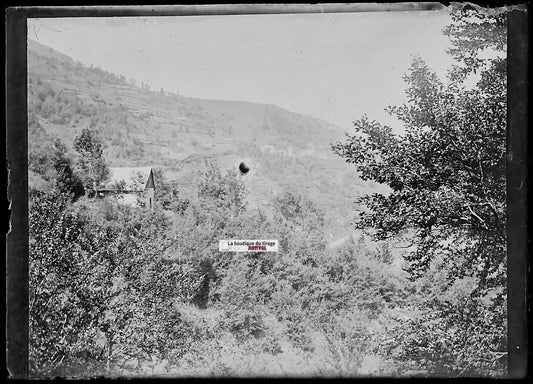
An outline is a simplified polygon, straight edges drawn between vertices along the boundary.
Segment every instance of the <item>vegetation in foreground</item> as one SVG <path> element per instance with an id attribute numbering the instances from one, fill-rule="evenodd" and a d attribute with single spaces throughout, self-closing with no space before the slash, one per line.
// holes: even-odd
<path id="1" fill-rule="evenodd" d="M 70 153 L 61 141 L 31 140 L 29 166 L 35 178 L 30 180 L 30 365 L 33 376 L 78 376 L 179 375 L 189 376 L 312 375 L 409 375 L 415 372 L 437 376 L 504 376 L 506 368 L 505 141 L 506 115 L 505 58 L 482 59 L 477 52 L 486 48 L 505 49 L 505 15 L 484 15 L 467 11 L 455 14 L 455 23 L 446 30 L 453 43 L 451 52 L 464 67 L 454 68 L 445 84 L 417 57 L 406 77 L 410 103 L 390 110 L 405 124 L 405 134 L 397 135 L 389 128 L 364 117 L 355 122 L 356 133 L 332 148 L 353 165 L 362 178 L 390 186 L 391 193 L 362 196 L 359 201 L 368 207 L 356 225 L 382 244 L 370 250 L 364 240 L 350 241 L 337 249 L 327 249 L 324 237 L 324 216 L 317 205 L 296 191 L 287 190 L 275 197 L 273 218 L 246 205 L 246 190 L 234 173 L 222 174 L 216 164 L 207 162 L 194 182 L 196 195 L 183 197 L 178 184 L 159 174 L 158 205 L 153 211 L 120 205 L 112 198 L 101 199 L 92 197 L 99 181 L 105 179 L 106 169 L 97 132 L 88 128 L 75 141 L 78 155 Z M 219 254 L 217 240 L 230 238 L 275 238 L 281 240 L 279 253 Z M 389 245 L 400 238 L 413 247 L 405 251 L 404 271 L 398 268 Z M 30 136 L 47 136 L 30 112 Z M 480 80 L 469 88 L 463 84 L 474 72 Z M 480 42 L 477 36 L 492 36 Z"/>

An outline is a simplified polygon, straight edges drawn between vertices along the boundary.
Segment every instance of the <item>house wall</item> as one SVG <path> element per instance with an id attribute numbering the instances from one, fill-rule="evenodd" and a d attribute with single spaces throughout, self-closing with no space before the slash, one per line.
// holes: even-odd
<path id="1" fill-rule="evenodd" d="M 153 188 L 146 188 L 144 192 L 144 196 L 145 206 L 146 208 L 153 209 L 155 201 L 155 189 Z"/>
<path id="2" fill-rule="evenodd" d="M 120 203 L 132 206 L 139 206 L 142 202 L 147 209 L 153 209 L 155 204 L 155 182 L 151 168 L 145 183 L 144 190 L 142 190 L 142 186 L 137 183 L 132 185 L 127 185 L 125 186 L 128 191 L 124 190 L 119 191 L 114 189 L 114 185 L 110 186 L 111 189 L 100 191 L 99 195 L 106 196 L 115 195 Z M 137 181 L 142 183 L 142 179 Z"/>
<path id="3" fill-rule="evenodd" d="M 104 191 L 99 191 L 99 197 L 107 197 L 112 196 L 116 198 L 118 202 L 122 204 L 127 205 L 134 207 L 139 206 L 139 202 L 144 200 L 144 195 L 140 192 L 121 192 L 109 190 Z"/>
<path id="4" fill-rule="evenodd" d="M 118 201 L 123 204 L 131 206 L 138 206 L 139 198 L 139 194 L 133 193 L 124 193 L 117 196 Z"/>

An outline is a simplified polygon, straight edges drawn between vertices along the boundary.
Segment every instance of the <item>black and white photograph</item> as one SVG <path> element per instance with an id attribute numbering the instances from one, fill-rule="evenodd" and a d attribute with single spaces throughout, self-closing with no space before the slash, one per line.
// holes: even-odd
<path id="1" fill-rule="evenodd" d="M 363 11 L 325 12 L 251 12 L 247 14 L 217 14 L 98 17 L 31 17 L 27 19 L 28 324 L 28 375 L 33 378 L 331 377 L 508 377 L 507 191 L 508 80 L 507 10 L 457 4 L 447 7 Z"/>

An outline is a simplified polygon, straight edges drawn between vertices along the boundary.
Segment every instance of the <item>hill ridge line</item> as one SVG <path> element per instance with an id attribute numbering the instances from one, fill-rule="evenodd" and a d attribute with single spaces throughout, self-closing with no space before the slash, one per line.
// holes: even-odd
<path id="1" fill-rule="evenodd" d="M 299 113 L 278 105 L 270 103 L 263 103 L 255 101 L 239 100 L 218 99 L 187 96 L 180 93 L 180 97 L 194 102 L 217 103 L 244 104 L 255 106 L 276 108 L 284 112 L 294 114 L 306 118 L 315 120 L 323 123 L 336 130 L 340 130 L 344 131 L 345 129 L 333 123 L 318 117 L 308 114 Z M 32 39 L 28 38 L 27 50 L 39 55 L 50 57 L 57 60 L 68 62 L 69 64 L 77 62 L 81 63 L 85 68 L 91 68 L 87 64 L 80 61 L 54 48 L 48 46 Z M 103 70 L 111 73 L 115 75 L 123 75 L 119 73 L 115 73 L 104 68 L 100 68 Z M 42 50 L 50 50 L 50 55 L 40 52 Z M 159 93 L 158 91 L 149 89 L 149 91 L 155 93 Z M 173 94 L 173 92 L 165 92 L 165 94 Z"/>

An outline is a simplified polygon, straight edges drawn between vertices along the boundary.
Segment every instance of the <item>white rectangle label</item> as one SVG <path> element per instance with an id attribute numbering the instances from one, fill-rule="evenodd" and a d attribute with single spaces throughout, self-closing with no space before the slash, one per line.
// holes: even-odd
<path id="1" fill-rule="evenodd" d="M 222 252 L 278 252 L 278 240 L 230 240 L 219 240 L 219 251 Z"/>

